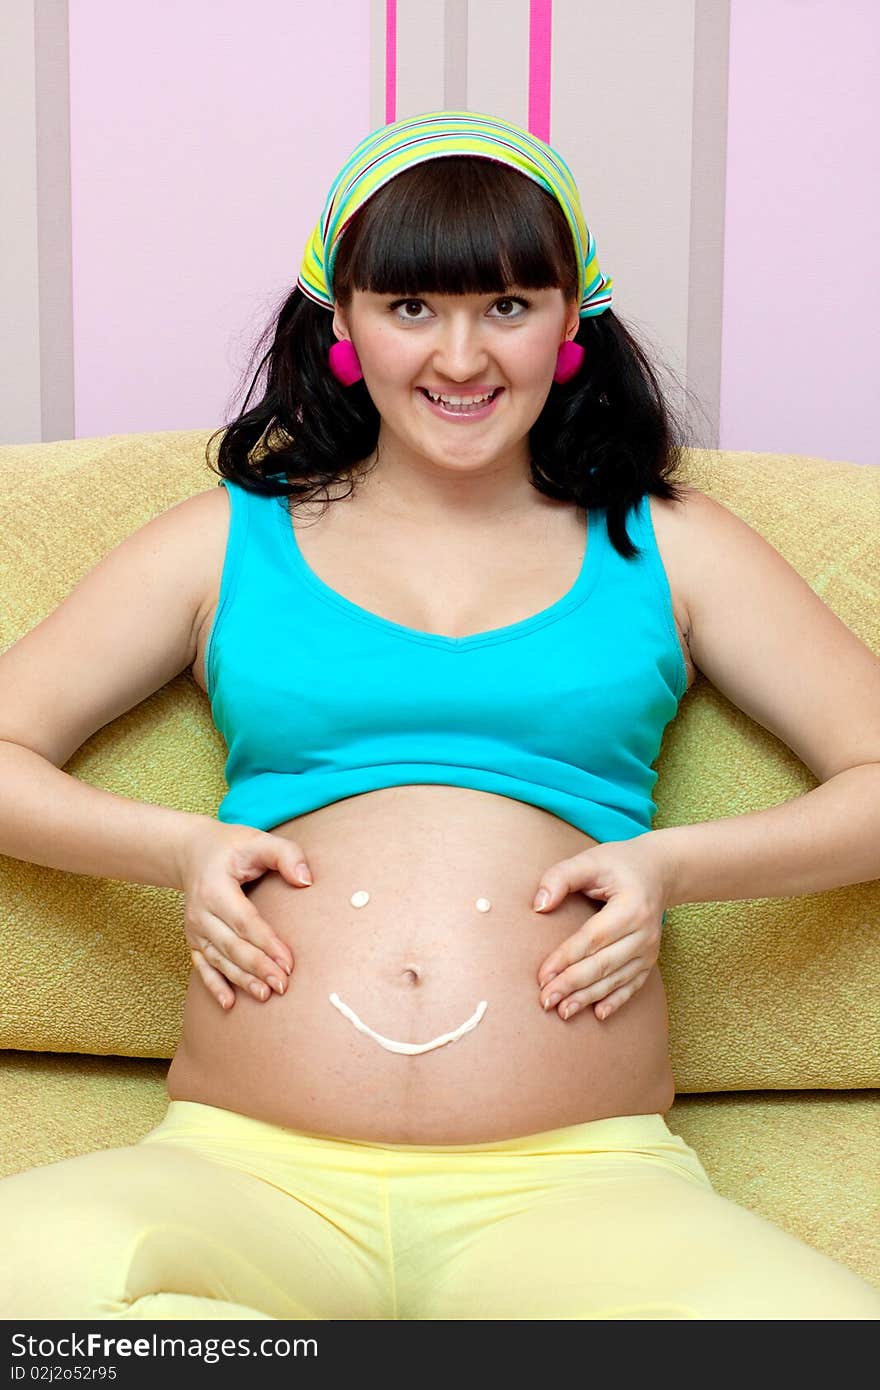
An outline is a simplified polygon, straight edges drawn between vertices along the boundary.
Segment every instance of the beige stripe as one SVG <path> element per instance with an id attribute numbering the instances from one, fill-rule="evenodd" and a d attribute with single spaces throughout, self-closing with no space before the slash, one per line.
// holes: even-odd
<path id="1" fill-rule="evenodd" d="M 397 0 L 397 118 L 423 111 L 442 108 L 444 104 L 446 5 L 440 0 L 435 3 L 427 3 L 423 0 Z"/>
<path id="2" fill-rule="evenodd" d="M 38 219 L 40 355 L 42 440 L 73 439 L 75 431 L 69 84 L 68 0 L 42 0 L 37 4 L 35 34 L 37 113 L 36 134 Z"/>
<path id="3" fill-rule="evenodd" d="M 68 82 L 67 0 L 6 0 L 0 9 L 0 125 L 4 139 L 4 158 L 0 166 L 0 301 L 3 310 L 0 338 L 0 443 L 28 443 L 74 437 Z"/>
<path id="4" fill-rule="evenodd" d="M 687 410 L 692 441 L 710 446 L 718 431 L 718 367 L 720 351 L 724 165 L 723 130 L 727 88 L 726 67 L 727 0 L 617 0 L 585 6 L 568 3 L 554 5 L 551 142 L 568 158 L 580 190 L 586 219 L 596 238 L 601 269 L 614 279 L 614 309 L 644 342 L 675 408 Z"/>
<path id="5" fill-rule="evenodd" d="M 468 65 L 469 43 L 468 21 L 469 7 L 468 0 L 445 0 L 444 67 L 444 98 L 442 104 L 444 109 L 459 110 L 470 109 L 467 101 L 469 80 Z"/>
<path id="6" fill-rule="evenodd" d="M 469 26 L 468 109 L 485 112 L 513 122 L 524 129 L 528 128 L 529 22 L 529 0 L 471 0 L 469 8 Z"/>
<path id="7" fill-rule="evenodd" d="M 729 56 L 729 0 L 696 0 L 693 105 L 693 137 L 691 143 L 691 217 L 687 341 L 687 377 L 689 393 L 699 405 L 692 414 L 695 444 L 708 448 L 719 448 L 722 351 L 723 286 Z"/>
<path id="8" fill-rule="evenodd" d="M 29 0 L 6 0 L 0 8 L 0 129 L 3 133 L 3 158 L 0 162 L 0 303 L 3 312 L 0 334 L 0 443 L 28 443 L 40 440 L 40 395 L 36 161 L 34 156 L 36 113 L 33 7 Z"/>

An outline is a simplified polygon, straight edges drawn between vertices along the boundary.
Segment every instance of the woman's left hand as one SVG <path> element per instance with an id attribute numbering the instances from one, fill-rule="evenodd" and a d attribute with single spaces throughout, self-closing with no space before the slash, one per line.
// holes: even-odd
<path id="1" fill-rule="evenodd" d="M 590 897 L 604 899 L 605 904 L 545 958 L 538 970 L 539 1001 L 544 1008 L 556 1007 L 560 1017 L 569 1018 L 589 1003 L 598 1019 L 606 1018 L 641 989 L 659 956 L 663 914 L 669 894 L 669 867 L 652 831 L 627 840 L 603 843 L 551 866 L 541 876 L 539 887 L 549 889 L 550 896 L 542 910 L 546 914 L 561 905 L 567 895 L 578 890 Z"/>

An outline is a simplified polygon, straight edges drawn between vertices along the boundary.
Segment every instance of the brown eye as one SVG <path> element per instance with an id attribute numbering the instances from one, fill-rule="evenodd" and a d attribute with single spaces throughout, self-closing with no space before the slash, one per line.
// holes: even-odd
<path id="1" fill-rule="evenodd" d="M 505 305 L 518 304 L 523 306 L 523 311 L 527 310 L 530 302 L 520 297 L 505 297 L 496 301 L 496 304 Z M 499 316 L 505 318 L 518 318 L 523 316 L 523 314 L 518 314 L 504 313 Z"/>
<path id="2" fill-rule="evenodd" d="M 400 306 L 407 310 L 413 306 L 420 306 L 423 302 L 418 299 L 402 299 L 395 301 L 389 305 L 389 312 L 395 313 Z M 405 319 L 413 319 L 415 316 L 405 313 L 402 315 L 396 315 L 397 317 Z"/>

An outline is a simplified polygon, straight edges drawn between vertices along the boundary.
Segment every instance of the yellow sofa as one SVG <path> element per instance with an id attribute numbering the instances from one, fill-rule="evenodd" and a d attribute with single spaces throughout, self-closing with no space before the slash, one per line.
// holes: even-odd
<path id="1" fill-rule="evenodd" d="M 669 910 L 660 959 L 669 1002 L 671 1052 L 678 1094 L 666 1122 L 697 1150 L 718 1191 L 784 1227 L 880 1287 L 880 882 L 800 897 L 682 905 Z M 0 855 L 0 921 L 6 956 L 0 979 L 0 1101 L 4 1118 L 0 1176 L 95 1149 L 132 1143 L 157 1123 L 165 1109 L 164 1077 L 178 1038 L 188 970 L 181 895 L 171 890 L 55 871 Z M 205 454 L 209 429 L 0 447 L 0 650 L 49 613 L 103 554 L 156 513 L 217 482 Z M 716 451 L 687 451 L 681 477 L 727 504 L 773 543 L 840 617 L 875 651 L 880 651 L 880 577 L 877 566 L 880 470 L 822 459 Z M 655 828 L 742 814 L 811 790 L 816 780 L 792 752 L 699 677 L 666 733 L 658 764 Z M 71 774 L 124 796 L 213 816 L 224 791 L 225 744 L 212 723 L 206 698 L 187 672 L 94 735 L 65 765 Z"/>

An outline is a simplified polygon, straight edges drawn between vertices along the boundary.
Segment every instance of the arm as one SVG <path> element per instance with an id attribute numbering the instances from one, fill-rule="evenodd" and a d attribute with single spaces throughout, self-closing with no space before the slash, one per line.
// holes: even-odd
<path id="1" fill-rule="evenodd" d="M 235 1000 L 226 980 L 266 998 L 279 967 L 291 971 L 290 951 L 247 899 L 242 885 L 272 869 L 302 887 L 295 868 L 303 849 L 292 841 L 243 825 L 223 825 L 212 816 L 188 813 L 119 796 L 62 771 L 63 766 L 94 733 L 148 697 L 194 663 L 200 631 L 222 564 L 230 514 L 227 490 L 212 488 L 173 506 L 124 539 L 85 576 L 57 608 L 0 655 L 0 853 L 64 871 L 174 888 L 184 894 L 184 925 L 193 963 L 209 991 L 226 1007 Z"/>
<path id="2" fill-rule="evenodd" d="M 178 851 L 199 821 L 211 821 L 209 817 L 136 801 L 93 786 L 65 772 L 28 747 L 0 739 L 0 854 L 59 870 L 181 890 Z"/>
<path id="3" fill-rule="evenodd" d="M 880 878 L 880 661 L 822 600 L 769 542 L 721 504 L 699 492 L 688 498 L 681 539 L 688 562 L 689 647 L 697 668 L 739 708 L 786 743 L 823 784 L 802 796 L 756 813 L 651 832 L 664 858 L 669 884 L 668 904 L 805 894 Z"/>
<path id="4" fill-rule="evenodd" d="M 656 848 L 664 857 L 669 881 L 667 907 L 683 903 L 802 895 L 880 878 L 880 762 L 845 769 L 805 795 L 761 811 L 690 825 L 667 827 L 652 833 Z"/>
<path id="5" fill-rule="evenodd" d="M 56 869 L 177 888 L 176 849 L 206 817 L 129 799 L 90 785 L 60 769 L 95 732 L 154 693 L 193 663 L 208 574 L 217 562 L 210 548 L 216 545 L 218 507 L 229 507 L 223 490 L 214 489 L 182 501 L 128 536 L 84 575 L 56 609 L 0 654 L 0 853 Z"/>

